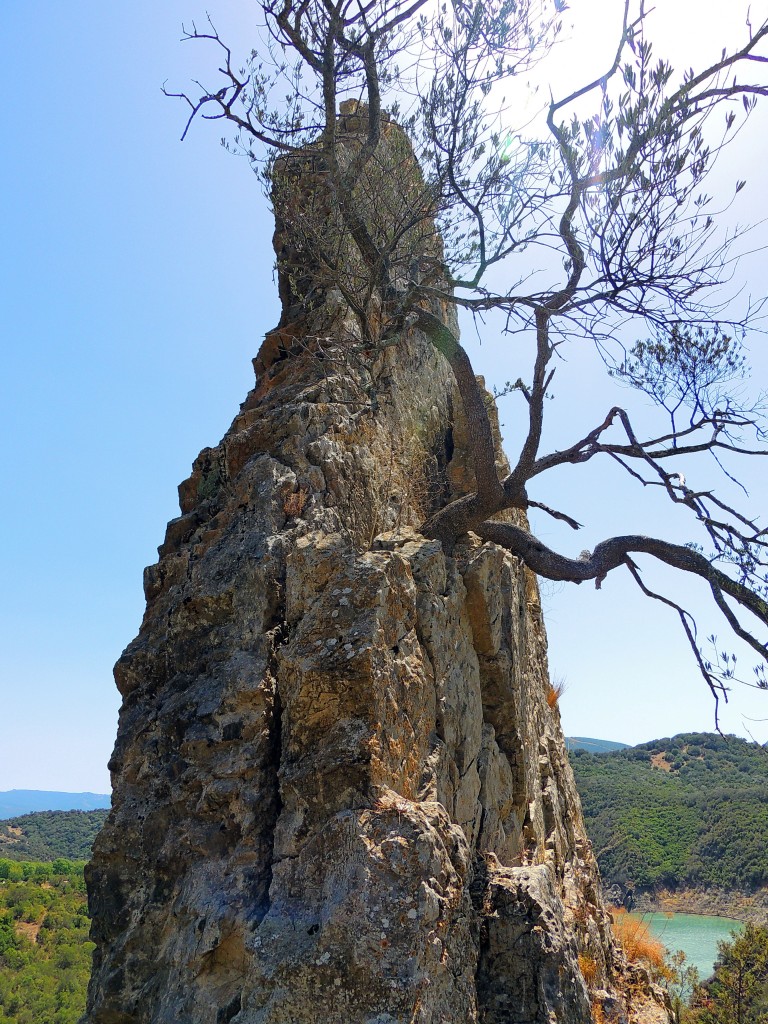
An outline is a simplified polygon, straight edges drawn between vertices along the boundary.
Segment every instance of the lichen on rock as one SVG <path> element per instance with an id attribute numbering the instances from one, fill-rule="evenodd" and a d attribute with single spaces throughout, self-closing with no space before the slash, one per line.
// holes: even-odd
<path id="1" fill-rule="evenodd" d="M 338 296 L 298 307 L 292 295 L 280 326 L 281 345 L 270 335 L 256 363 L 260 376 L 219 446 L 202 452 L 180 490 L 181 516 L 169 524 L 158 563 L 145 571 L 147 608 L 140 632 L 114 669 L 123 702 L 113 759 L 114 805 L 87 872 L 96 949 L 86 1017 L 88 1024 L 438 1024 L 589 1024 L 596 998 L 620 1021 L 667 1020 L 664 1004 L 649 990 L 629 1005 L 560 729 L 559 712 L 547 702 L 546 642 L 535 579 L 512 555 L 469 534 L 450 553 L 417 531 L 424 518 L 450 496 L 471 487 L 471 455 L 448 365 L 422 333 L 406 329 L 395 343 L 367 351 Z M 594 965 L 590 992 L 579 967 L 579 953 Z"/>

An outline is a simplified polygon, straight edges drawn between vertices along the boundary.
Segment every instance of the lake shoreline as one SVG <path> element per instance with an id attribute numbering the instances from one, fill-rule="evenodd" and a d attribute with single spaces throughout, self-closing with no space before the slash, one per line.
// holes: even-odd
<path id="1" fill-rule="evenodd" d="M 679 913 L 706 916 L 731 918 L 746 923 L 751 923 L 762 926 L 768 926 L 768 888 L 763 888 L 753 893 L 710 889 L 706 890 L 690 889 L 672 891 L 662 890 L 637 894 L 633 911 L 640 912 Z"/>
<path id="2" fill-rule="evenodd" d="M 721 943 L 731 941 L 734 935 L 742 932 L 746 925 L 736 919 L 710 915 L 657 911 L 652 913 L 645 911 L 633 911 L 632 915 L 635 920 L 645 926 L 652 937 L 663 945 L 671 957 L 683 952 L 687 965 L 695 968 L 701 978 L 708 978 L 713 974 Z"/>

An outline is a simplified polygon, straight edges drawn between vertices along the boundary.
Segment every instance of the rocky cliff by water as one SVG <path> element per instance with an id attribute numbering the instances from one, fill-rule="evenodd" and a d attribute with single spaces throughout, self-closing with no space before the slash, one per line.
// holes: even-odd
<path id="1" fill-rule="evenodd" d="M 471 450 L 447 364 L 421 333 L 405 329 L 395 344 L 351 358 L 363 345 L 342 301 L 330 294 L 299 310 L 283 278 L 284 317 L 257 359 L 258 380 L 219 446 L 202 452 L 180 490 L 181 516 L 169 524 L 158 562 L 145 571 L 147 610 L 139 633 L 114 669 L 123 702 L 113 760 L 114 801 L 87 874 L 96 953 L 85 1020 L 91 1024 L 519 1024 L 585 1024 L 594 1020 L 665 1022 L 664 1003 L 637 972 L 628 975 L 613 944 L 547 674 L 546 641 L 535 578 L 510 555 L 469 535 L 449 554 L 417 532 L 426 515 L 449 497 L 473 489 Z M 278 202 L 278 253 L 287 245 Z"/>

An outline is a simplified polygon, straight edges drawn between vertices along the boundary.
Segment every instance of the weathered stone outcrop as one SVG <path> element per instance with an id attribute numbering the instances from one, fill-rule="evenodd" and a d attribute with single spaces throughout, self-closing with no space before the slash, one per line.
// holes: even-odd
<path id="1" fill-rule="evenodd" d="M 547 674 L 545 637 L 535 579 L 504 550 L 469 536 L 449 555 L 418 533 L 418 524 L 451 493 L 471 487 L 471 457 L 446 364 L 421 334 L 408 332 L 393 346 L 351 357 L 361 346 L 341 304 L 328 301 L 281 323 L 299 343 L 290 352 L 268 339 L 259 362 L 260 377 L 220 445 L 202 452 L 180 490 L 181 516 L 169 524 L 158 563 L 145 571 L 147 609 L 140 631 L 114 669 L 123 702 L 113 760 L 114 806 L 87 873 L 96 953 L 86 1017 L 89 1024 L 545 1024 L 588 1024 L 597 999 L 608 1021 L 667 1021 L 663 1003 L 639 995 L 628 1008 L 604 908 Z"/>

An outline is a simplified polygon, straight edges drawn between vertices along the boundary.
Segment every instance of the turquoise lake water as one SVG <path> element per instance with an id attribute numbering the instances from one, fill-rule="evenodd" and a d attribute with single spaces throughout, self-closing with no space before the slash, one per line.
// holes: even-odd
<path id="1" fill-rule="evenodd" d="M 696 966 L 702 979 L 711 975 L 718 950 L 717 945 L 719 941 L 730 940 L 732 930 L 741 931 L 744 927 L 742 923 L 732 919 L 699 915 L 680 914 L 649 913 L 640 915 L 632 915 L 639 917 L 648 925 L 652 935 L 659 939 L 670 951 L 684 951 L 689 962 Z"/>

